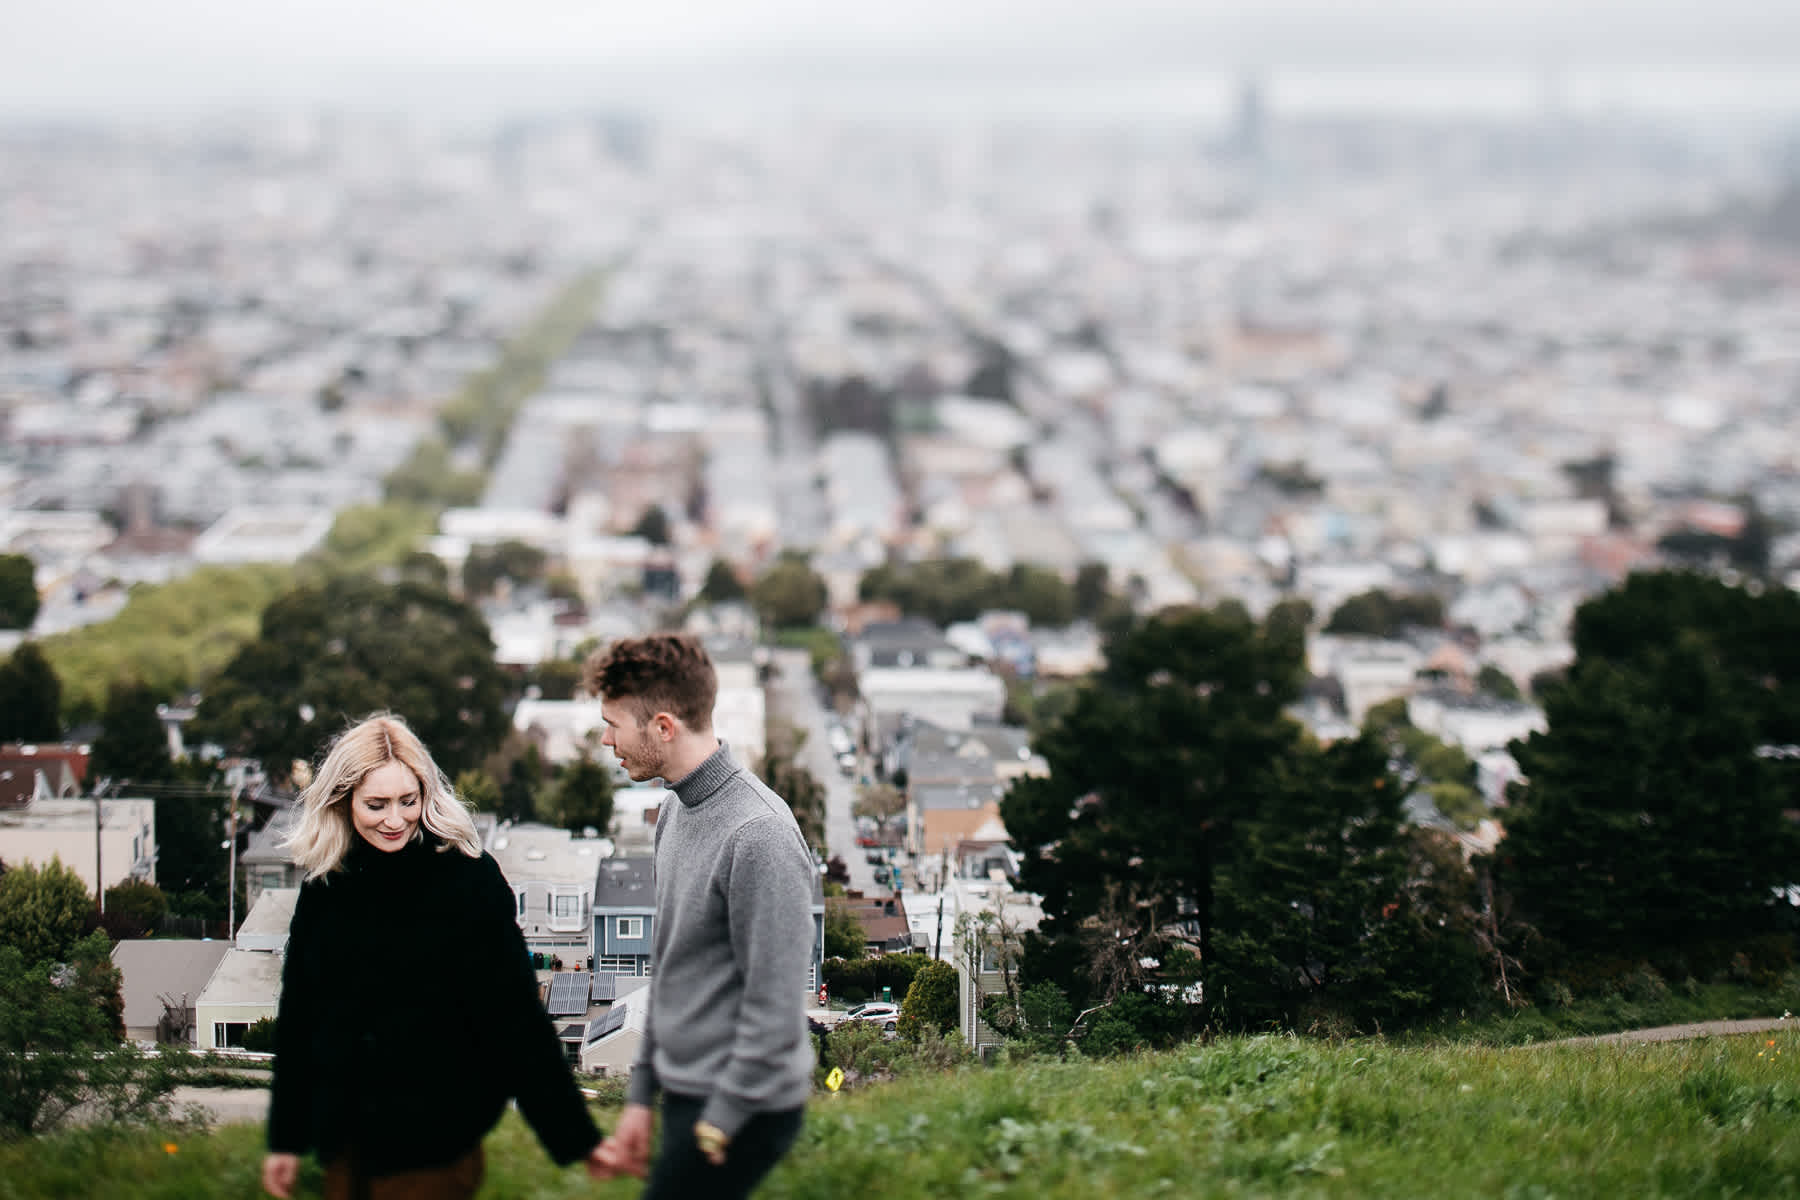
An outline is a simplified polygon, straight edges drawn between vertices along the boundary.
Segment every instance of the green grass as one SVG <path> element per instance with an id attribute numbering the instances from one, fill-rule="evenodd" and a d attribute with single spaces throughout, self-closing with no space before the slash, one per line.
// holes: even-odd
<path id="1" fill-rule="evenodd" d="M 1772 1017 L 1787 1011 L 1800 1012 L 1800 970 L 1791 970 L 1779 984 L 1765 988 L 1730 982 L 1688 983 L 1671 987 L 1626 987 L 1611 994 L 1573 998 L 1564 1005 L 1538 1004 L 1513 1012 L 1437 1022 L 1399 1040 L 1435 1041 L 1444 1039 L 1498 1045 L 1516 1045 L 1683 1023 Z"/>
<path id="2" fill-rule="evenodd" d="M 1039 1061 L 908 1075 L 895 1082 L 814 1098 L 801 1143 L 759 1194 L 771 1200 L 993 1196 L 1032 1198 L 1302 1196 L 1340 1197 L 1777 1196 L 1800 1194 L 1800 1035 L 1784 1033 L 1636 1046 L 1398 1046 L 1379 1040 L 1312 1042 L 1281 1036 L 1224 1039 L 1167 1053 L 1100 1062 Z M 26 1196 L 234 1197 L 255 1195 L 261 1130 L 239 1125 L 197 1135 L 80 1131 L 0 1148 L 0 1200 Z M 579 1170 L 553 1168 L 517 1116 L 509 1116 L 488 1140 L 489 1178 L 483 1197 L 636 1196 L 635 1180 L 594 1187 Z"/>

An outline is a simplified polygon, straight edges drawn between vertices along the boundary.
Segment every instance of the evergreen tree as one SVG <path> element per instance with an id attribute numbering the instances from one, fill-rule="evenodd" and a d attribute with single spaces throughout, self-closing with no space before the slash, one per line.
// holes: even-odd
<path id="1" fill-rule="evenodd" d="M 26 641 L 19 644 L 5 662 L 0 664 L 0 742 L 53 743 L 61 739 L 60 707 L 62 690 L 60 679 L 35 642 Z"/>
<path id="2" fill-rule="evenodd" d="M 167 780 L 174 776 L 174 766 L 170 757 L 166 730 L 157 712 L 159 698 L 147 685 L 137 681 L 115 683 L 109 690 L 100 734 L 92 746 L 91 770 L 98 777 L 110 778 L 116 782 L 151 783 Z"/>
<path id="3" fill-rule="evenodd" d="M 1651 952 L 1715 941 L 1740 941 L 1771 927 L 1776 889 L 1794 883 L 1795 829 L 1782 813 L 1793 802 L 1793 768 L 1758 754 L 1771 699 L 1767 689 L 1748 687 L 1705 635 L 1678 632 L 1673 643 L 1642 648 L 1628 662 L 1586 656 L 1545 700 L 1549 729 L 1514 747 L 1529 784 L 1515 789 L 1499 856 L 1502 878 L 1544 934 L 1577 953 Z"/>
<path id="4" fill-rule="evenodd" d="M 30 629 L 40 608 L 40 599 L 35 582 L 35 567 L 31 559 L 24 554 L 0 554 L 0 629 Z"/>
<path id="5" fill-rule="evenodd" d="M 700 600 L 709 604 L 720 604 L 741 601 L 746 598 L 746 590 L 730 564 L 721 559 L 713 559 L 699 593 Z"/>
<path id="6" fill-rule="evenodd" d="M 556 783 L 554 803 L 559 826 L 576 833 L 590 826 L 604 835 L 612 819 L 613 807 L 613 788 L 610 771 L 583 754 L 563 768 Z"/>

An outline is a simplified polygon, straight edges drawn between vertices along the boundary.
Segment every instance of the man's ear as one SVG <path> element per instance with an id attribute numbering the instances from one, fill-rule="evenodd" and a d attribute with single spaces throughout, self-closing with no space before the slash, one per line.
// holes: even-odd
<path id="1" fill-rule="evenodd" d="M 651 719 L 658 735 L 665 742 L 672 741 L 678 731 L 678 727 L 674 719 L 669 713 L 659 712 Z"/>

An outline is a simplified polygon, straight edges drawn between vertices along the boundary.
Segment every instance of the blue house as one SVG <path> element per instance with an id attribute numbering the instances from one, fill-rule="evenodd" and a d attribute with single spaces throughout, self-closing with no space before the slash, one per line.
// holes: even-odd
<path id="1" fill-rule="evenodd" d="M 652 972 L 651 951 L 656 913 L 652 874 L 653 856 L 643 855 L 607 859 L 599 865 L 593 896 L 593 971 L 597 975 L 649 976 Z M 825 909 L 821 878 L 815 875 L 812 908 L 813 944 L 806 978 L 802 981 L 808 994 L 816 994 L 822 977 L 824 917 Z"/>

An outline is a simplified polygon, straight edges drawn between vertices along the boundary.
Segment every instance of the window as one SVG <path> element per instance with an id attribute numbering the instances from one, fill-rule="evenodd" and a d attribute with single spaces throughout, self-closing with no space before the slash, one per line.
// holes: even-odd
<path id="1" fill-rule="evenodd" d="M 623 975 L 637 975 L 637 959 L 632 956 L 601 956 L 596 960 L 594 969 L 596 973 Z"/>
<path id="2" fill-rule="evenodd" d="M 248 1026 L 247 1022 L 214 1022 L 214 1047 L 230 1047 L 241 1048 Z"/>
<path id="3" fill-rule="evenodd" d="M 644 935 L 642 917 L 621 917 L 616 919 L 615 936 L 621 939 L 641 939 Z"/>
<path id="4" fill-rule="evenodd" d="M 571 894 L 559 894 L 554 897 L 554 915 L 558 918 L 575 918 L 579 916 L 579 906 L 580 896 Z"/>
<path id="5" fill-rule="evenodd" d="M 522 889 L 515 890 L 516 904 L 516 916 L 522 919 L 526 914 L 526 892 Z"/>

